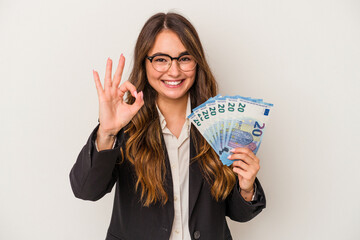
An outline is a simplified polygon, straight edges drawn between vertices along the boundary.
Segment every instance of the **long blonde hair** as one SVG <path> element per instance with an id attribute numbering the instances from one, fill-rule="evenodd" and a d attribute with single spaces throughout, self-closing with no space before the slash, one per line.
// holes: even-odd
<path id="1" fill-rule="evenodd" d="M 152 47 L 159 32 L 164 29 L 169 29 L 176 33 L 187 50 L 195 59 L 197 63 L 195 82 L 189 91 L 191 96 L 191 107 L 194 108 L 217 94 L 217 85 L 214 77 L 207 63 L 199 37 L 195 29 L 189 21 L 181 15 L 174 13 L 158 13 L 150 18 L 145 24 L 140 33 L 135 47 L 134 58 L 134 65 L 129 80 L 136 88 L 138 92 L 143 91 L 144 95 L 144 105 L 127 126 L 125 132 L 129 137 L 126 143 L 125 153 L 127 158 L 134 166 L 137 177 L 136 187 L 136 191 L 141 190 L 141 199 L 144 206 L 160 202 L 164 205 L 168 200 L 168 195 L 165 189 L 165 177 L 166 173 L 164 144 L 162 141 L 162 133 L 155 101 L 158 93 L 150 86 L 147 79 L 145 67 L 145 59 L 149 51 Z M 211 186 L 211 193 L 215 200 L 224 200 L 232 190 L 236 181 L 235 173 L 228 167 L 223 165 L 215 152 L 197 130 L 192 126 L 191 133 L 191 139 L 198 154 L 190 162 L 198 161 L 202 171 L 202 173 Z M 131 104 L 136 100 L 129 94 L 126 101 Z"/>

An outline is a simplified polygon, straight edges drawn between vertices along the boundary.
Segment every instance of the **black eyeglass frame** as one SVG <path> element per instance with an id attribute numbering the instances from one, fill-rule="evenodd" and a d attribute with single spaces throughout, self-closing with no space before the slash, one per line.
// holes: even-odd
<path id="1" fill-rule="evenodd" d="M 152 64 L 153 59 L 158 56 L 165 56 L 170 58 L 171 60 L 170 64 L 167 70 L 166 71 L 162 71 L 160 72 L 165 72 L 169 70 L 170 69 L 172 65 L 172 61 L 175 60 L 176 60 L 179 65 L 179 66 L 181 70 L 182 71 L 187 72 L 191 71 L 195 69 L 197 65 L 196 61 L 194 67 L 194 68 L 190 70 L 185 71 L 181 69 L 180 65 L 178 61 L 181 57 L 188 55 L 191 55 L 187 52 L 185 52 L 181 53 L 178 57 L 171 57 L 170 55 L 161 53 L 157 53 L 151 56 L 146 56 L 146 60 L 147 58 Z M 155 70 L 157 71 L 159 70 L 155 69 L 153 65 L 152 65 Z"/>

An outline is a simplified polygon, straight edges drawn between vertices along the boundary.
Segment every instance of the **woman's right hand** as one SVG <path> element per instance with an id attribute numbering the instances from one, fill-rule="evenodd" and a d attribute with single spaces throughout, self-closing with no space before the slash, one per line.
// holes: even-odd
<path id="1" fill-rule="evenodd" d="M 99 117 L 100 125 L 98 131 L 98 135 L 105 137 L 114 136 L 126 125 L 127 125 L 134 116 L 144 104 L 142 91 L 138 93 L 134 85 L 127 81 L 120 85 L 122 75 L 125 63 L 125 57 L 121 54 L 117 68 L 113 78 L 111 78 L 112 72 L 112 60 L 108 58 L 106 67 L 106 71 L 104 83 L 104 88 L 102 87 L 98 72 L 93 71 L 94 79 L 97 91 L 99 102 Z M 127 104 L 123 99 L 124 95 L 128 90 L 136 99 L 132 105 Z"/>

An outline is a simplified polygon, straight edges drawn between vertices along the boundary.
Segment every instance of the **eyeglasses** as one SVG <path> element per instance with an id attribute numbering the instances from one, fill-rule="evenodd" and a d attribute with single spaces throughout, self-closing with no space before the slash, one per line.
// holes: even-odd
<path id="1" fill-rule="evenodd" d="M 146 57 L 151 63 L 154 69 L 159 72 L 166 72 L 170 69 L 173 60 L 176 60 L 180 69 L 185 72 L 191 71 L 195 69 L 196 65 L 196 63 L 193 57 L 188 52 L 184 52 L 177 57 L 172 57 L 166 54 L 160 54 L 162 53 L 155 54 L 152 56 L 148 56 Z"/>

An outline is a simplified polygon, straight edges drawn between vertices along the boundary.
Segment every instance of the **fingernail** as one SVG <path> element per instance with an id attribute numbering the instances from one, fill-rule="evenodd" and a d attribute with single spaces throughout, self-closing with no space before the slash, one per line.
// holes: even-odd
<path id="1" fill-rule="evenodd" d="M 134 91 L 133 93 L 135 97 L 136 99 L 137 97 L 137 91 Z"/>
<path id="2" fill-rule="evenodd" d="M 230 152 L 234 153 L 236 151 L 233 149 L 231 149 Z"/>
<path id="3" fill-rule="evenodd" d="M 230 155 L 226 158 L 231 159 L 231 155 Z"/>

